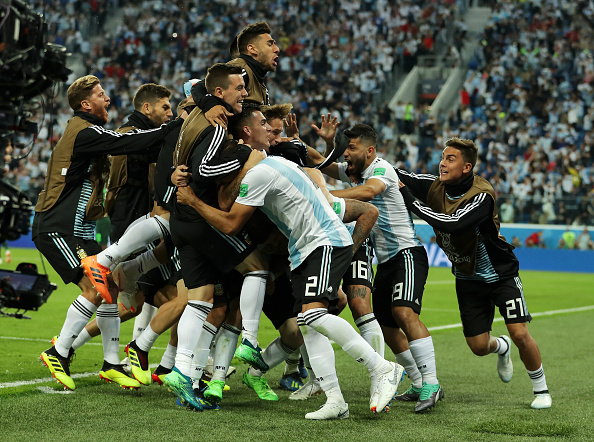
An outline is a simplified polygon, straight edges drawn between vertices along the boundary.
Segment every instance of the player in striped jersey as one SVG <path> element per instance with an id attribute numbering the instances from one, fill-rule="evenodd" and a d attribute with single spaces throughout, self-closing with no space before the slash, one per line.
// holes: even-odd
<path id="1" fill-rule="evenodd" d="M 378 406 L 384 407 L 391 399 L 402 377 L 403 369 L 400 365 L 386 361 L 342 318 L 328 314 L 328 307 L 336 303 L 338 285 L 350 262 L 353 242 L 347 230 L 334 212 L 320 189 L 303 169 L 288 160 L 278 157 L 268 157 L 249 170 L 241 182 L 238 198 L 229 212 L 223 212 L 208 205 L 194 195 L 189 188 L 178 188 L 178 201 L 191 206 L 211 224 L 226 234 L 234 234 L 240 230 L 257 208 L 261 209 L 289 240 L 288 246 L 294 295 L 301 310 L 299 317 L 300 326 L 313 368 L 328 398 L 324 406 L 317 411 L 306 415 L 306 419 L 343 419 L 348 417 L 348 407 L 340 390 L 334 367 L 334 355 L 328 337 L 338 343 L 348 354 L 371 370 L 378 378 Z"/>
<path id="2" fill-rule="evenodd" d="M 474 354 L 481 356 L 493 353 L 498 353 L 497 369 L 502 382 L 509 382 L 513 374 L 513 367 L 510 355 L 512 340 L 517 347 L 532 383 L 535 397 L 531 405 L 534 409 L 551 408 L 552 400 L 549 393 L 538 347 L 528 330 L 527 324 L 532 318 L 528 311 L 519 274 L 519 264 L 511 245 L 507 243 L 499 231 L 499 222 L 495 201 L 495 193 L 489 182 L 473 173 L 479 151 L 472 140 L 453 138 L 446 141 L 439 167 L 439 178 L 429 174 L 417 175 L 398 170 L 402 183 L 401 191 L 410 210 L 434 227 L 437 243 L 444 251 L 452 263 L 452 271 L 456 279 L 456 288 L 464 333 L 468 345 Z M 490 333 L 494 315 L 496 305 L 505 321 L 510 336 L 493 337 Z"/>
<path id="3" fill-rule="evenodd" d="M 119 323 L 117 309 L 115 288 L 105 296 L 106 304 L 98 309 L 102 300 L 97 294 L 90 279 L 84 274 L 80 264 L 82 258 L 102 251 L 94 239 L 95 221 L 103 216 L 103 178 L 107 170 L 106 154 L 148 153 L 150 149 L 157 149 L 167 134 L 181 125 L 182 119 L 152 130 L 133 130 L 124 134 L 108 130 L 103 127 L 108 119 L 109 98 L 101 86 L 99 79 L 93 75 L 78 78 L 70 87 L 68 93 L 69 104 L 75 112 L 49 161 L 44 189 L 39 196 L 33 226 L 33 239 L 37 247 L 66 283 L 76 283 L 82 292 L 69 309 L 63 326 L 55 345 L 41 354 L 41 358 L 58 381 L 73 390 L 75 386 L 69 372 L 69 357 L 73 341 L 96 311 L 102 329 L 105 318 L 111 324 L 117 323 L 118 331 L 104 332 L 105 336 L 119 335 Z M 126 376 L 119 364 L 119 341 L 110 339 L 104 341 L 104 353 L 105 361 L 101 375 L 126 387 L 138 388 L 138 382 Z"/>

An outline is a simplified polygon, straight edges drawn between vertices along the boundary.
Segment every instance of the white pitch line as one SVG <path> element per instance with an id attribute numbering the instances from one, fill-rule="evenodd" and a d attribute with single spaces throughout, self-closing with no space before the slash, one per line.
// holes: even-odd
<path id="1" fill-rule="evenodd" d="M 531 314 L 533 318 L 536 317 L 579 312 L 594 310 L 594 305 L 568 309 L 540 312 Z M 46 378 L 25 381 L 21 381 L 4 383 L 0 383 L 0 389 L 5 388 L 12 388 L 27 385 L 33 385 L 47 383 L 55 380 L 51 377 Z M 462 323 L 456 323 L 447 325 L 427 328 L 430 331 L 444 330 L 462 327 Z M 47 339 L 37 339 L 0 336 L 0 339 L 16 340 L 42 342 L 48 342 Z M 87 373 L 82 373 L 74 374 L 70 377 L 74 379 L 89 377 L 94 376 L 98 376 L 99 372 L 89 372 Z M 504 318 L 495 318 L 493 322 L 502 322 Z M 150 368 L 156 368 L 159 364 L 151 364 Z M 102 345 L 99 343 L 89 343 L 87 344 Z M 42 391 L 46 392 L 44 388 Z"/>

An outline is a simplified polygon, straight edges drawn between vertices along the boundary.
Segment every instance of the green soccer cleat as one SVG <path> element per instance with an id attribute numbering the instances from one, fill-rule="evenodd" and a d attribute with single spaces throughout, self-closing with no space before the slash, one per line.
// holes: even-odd
<path id="1" fill-rule="evenodd" d="M 278 401 L 279 399 L 276 393 L 269 386 L 267 381 L 264 377 L 260 377 L 249 375 L 246 370 L 242 378 L 242 382 L 250 388 L 256 392 L 260 399 L 270 401 Z"/>
<path id="2" fill-rule="evenodd" d="M 415 409 L 415 413 L 420 413 L 428 411 L 435 406 L 438 401 L 444 398 L 444 392 L 439 384 L 428 384 L 424 382 L 420 393 L 419 400 L 416 404 Z"/>
<path id="3" fill-rule="evenodd" d="M 122 365 L 111 364 L 106 361 L 105 360 L 103 366 L 99 374 L 100 379 L 105 381 L 109 383 L 116 383 L 125 389 L 137 389 L 141 387 L 141 383 L 132 377 L 127 374 Z"/>
<path id="4" fill-rule="evenodd" d="M 221 401 L 223 392 L 225 386 L 225 382 L 220 380 L 212 380 L 208 383 L 208 387 L 204 391 L 204 398 L 209 401 L 217 403 Z"/>
<path id="5" fill-rule="evenodd" d="M 235 352 L 235 357 L 243 362 L 248 364 L 257 369 L 264 372 L 269 370 L 269 366 L 263 359 L 261 353 L 262 349 L 258 346 L 254 348 L 250 342 L 243 338 L 241 343 Z"/>
<path id="6" fill-rule="evenodd" d="M 187 376 L 184 375 L 174 366 L 171 373 L 165 376 L 163 380 L 164 385 L 179 398 L 181 403 L 190 408 L 196 411 L 202 411 L 203 409 L 202 405 L 195 395 L 193 388 L 191 379 Z"/>

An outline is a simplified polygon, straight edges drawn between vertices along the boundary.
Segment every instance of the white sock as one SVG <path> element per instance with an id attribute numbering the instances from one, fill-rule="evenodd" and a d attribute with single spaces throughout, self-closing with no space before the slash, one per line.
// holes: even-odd
<path id="1" fill-rule="evenodd" d="M 104 354 L 104 360 L 111 364 L 116 365 L 120 363 L 119 350 L 120 324 L 121 326 L 117 304 L 101 304 L 96 312 L 97 324 L 101 332 Z"/>
<path id="2" fill-rule="evenodd" d="M 496 349 L 492 352 L 498 354 L 504 354 L 506 353 L 509 347 L 508 343 L 503 339 L 499 337 L 496 337 L 497 345 Z"/>
<path id="3" fill-rule="evenodd" d="M 347 321 L 340 317 L 328 314 L 327 308 L 314 308 L 303 313 L 303 318 L 306 324 L 341 346 L 343 350 L 358 362 L 360 362 L 369 369 L 382 374 L 388 370 L 389 364 L 377 353 L 373 349 L 354 329 Z M 311 350 L 308 346 L 308 351 L 310 355 L 310 362 L 312 362 L 312 367 L 319 377 L 320 375 L 317 371 L 312 361 L 312 355 Z"/>
<path id="4" fill-rule="evenodd" d="M 280 337 L 276 337 L 262 352 L 262 357 L 264 361 L 268 364 L 270 369 L 274 368 L 282 362 L 288 357 L 293 354 L 294 350 L 283 343 Z M 250 368 L 250 375 L 258 376 L 262 376 L 263 372 L 257 369 Z"/>
<path id="5" fill-rule="evenodd" d="M 81 347 L 85 344 L 92 339 L 85 326 L 73 343 L 72 346 L 73 349 L 76 350 Z"/>
<path id="6" fill-rule="evenodd" d="M 423 379 L 422 375 L 417 366 L 417 364 L 411 353 L 410 349 L 395 355 L 396 361 L 405 368 L 406 373 L 415 388 L 422 388 Z"/>
<path id="7" fill-rule="evenodd" d="M 133 340 L 136 340 L 148 326 L 153 318 L 156 314 L 158 310 L 157 308 L 145 302 L 142 307 L 141 313 L 135 317 L 134 323 L 133 336 Z"/>
<path id="8" fill-rule="evenodd" d="M 335 367 L 335 354 L 328 338 L 317 331 L 311 326 L 305 325 L 306 317 L 310 310 L 307 313 L 298 315 L 298 323 L 303 336 L 305 345 L 309 356 L 309 361 L 316 374 L 316 379 L 325 393 L 329 401 L 344 406 L 345 402 L 339 385 Z"/>
<path id="9" fill-rule="evenodd" d="M 544 372 L 543 368 L 542 363 L 538 370 L 533 371 L 527 370 L 529 376 L 531 380 L 533 386 L 533 390 L 535 394 L 540 393 L 548 393 L 548 389 Z"/>
<path id="10" fill-rule="evenodd" d="M 147 220 L 151 218 L 151 214 L 150 212 L 146 214 L 141 216 L 135 220 L 128 226 L 124 232 L 125 235 L 128 231 L 139 223 L 143 221 Z"/>
<path id="11" fill-rule="evenodd" d="M 159 365 L 163 367 L 168 369 L 172 369 L 174 365 L 175 361 L 175 357 L 177 349 L 177 347 L 170 344 L 168 344 L 164 353 L 162 357 Z"/>
<path id="12" fill-rule="evenodd" d="M 259 323 L 264 301 L 268 271 L 255 271 L 245 274 L 240 296 L 240 309 L 242 317 L 242 338 L 248 340 L 254 348 L 257 347 L 257 338 Z"/>
<path id="13" fill-rule="evenodd" d="M 228 324 L 224 323 L 221 327 L 217 341 L 213 357 L 213 372 L 212 379 L 224 381 L 226 377 L 227 371 L 236 350 L 240 332 L 238 328 Z"/>
<path id="14" fill-rule="evenodd" d="M 97 255 L 97 262 L 102 265 L 111 269 L 128 256 L 133 253 L 143 249 L 149 243 L 162 238 L 169 233 L 169 221 L 157 215 L 151 218 L 141 221 L 128 230 L 120 239 Z"/>
<path id="15" fill-rule="evenodd" d="M 186 376 L 191 376 L 191 367 L 193 356 L 201 334 L 203 330 L 203 325 L 211 309 L 213 304 L 204 301 L 190 300 L 187 305 L 178 323 L 178 346 L 175 361 L 175 366 L 180 372 Z"/>
<path id="16" fill-rule="evenodd" d="M 419 339 L 409 342 L 410 351 L 422 376 L 422 380 L 428 384 L 432 384 L 434 385 L 439 383 L 436 374 L 436 365 L 434 348 L 431 335 L 428 337 Z"/>
<path id="17" fill-rule="evenodd" d="M 202 376 L 204 367 L 207 363 L 211 345 L 214 337 L 217 332 L 217 328 L 208 322 L 204 322 L 203 329 L 196 347 L 191 367 L 191 380 L 199 380 Z"/>
<path id="18" fill-rule="evenodd" d="M 152 349 L 152 347 L 160 335 L 154 332 L 149 323 L 149 325 L 146 328 L 141 334 L 135 341 L 139 349 L 148 352 Z"/>
<path id="19" fill-rule="evenodd" d="M 298 369 L 300 354 L 300 349 L 297 349 L 285 360 L 286 362 L 283 375 L 286 375 L 298 372 L 299 368 Z"/>
<path id="20" fill-rule="evenodd" d="M 79 295 L 76 300 L 72 303 L 67 312 L 66 318 L 55 345 L 56 350 L 62 357 L 68 357 L 69 352 L 72 345 L 78 335 L 87 324 L 97 309 L 97 307 L 81 295 Z"/>
<path id="21" fill-rule="evenodd" d="M 308 372 L 308 378 L 311 380 L 315 379 L 315 373 L 312 368 L 309 359 L 309 355 L 306 347 L 304 343 L 302 345 L 299 350 L 300 350 L 301 356 L 303 359 L 304 366 Z"/>
<path id="22" fill-rule="evenodd" d="M 355 323 L 359 329 L 361 335 L 379 355 L 383 358 L 385 353 L 385 343 L 383 334 L 380 326 L 373 313 L 364 315 L 355 320 Z"/>

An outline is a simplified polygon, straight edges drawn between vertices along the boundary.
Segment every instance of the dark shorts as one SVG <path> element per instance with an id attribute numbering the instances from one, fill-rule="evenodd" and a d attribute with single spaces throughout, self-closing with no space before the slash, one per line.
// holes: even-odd
<path id="1" fill-rule="evenodd" d="M 288 274 L 284 273 L 275 279 L 274 284 L 274 291 L 272 294 L 265 296 L 263 312 L 272 323 L 277 331 L 286 320 L 298 316 L 294 310 L 295 300 L 293 296 L 293 291 L 291 281 Z"/>
<path id="2" fill-rule="evenodd" d="M 185 222 L 172 217 L 170 223 L 173 242 L 179 252 L 182 270 L 182 274 L 186 287 L 190 289 L 216 283 L 223 280 L 222 276 L 228 273 L 239 264 L 255 249 L 255 245 L 248 241 L 240 235 L 233 237 L 227 236 L 215 229 L 205 222 Z"/>
<path id="3" fill-rule="evenodd" d="M 531 322 L 532 318 L 527 309 L 520 276 L 493 283 L 456 279 L 456 289 L 464 336 L 471 337 L 491 331 L 496 305 L 506 324 Z"/>
<path id="4" fill-rule="evenodd" d="M 341 280 L 351 261 L 352 253 L 352 246 L 344 247 L 339 247 L 323 246 L 316 249 L 295 269 L 291 273 L 291 278 L 293 291 L 293 295 L 295 299 L 295 312 L 301 312 L 303 304 L 315 302 L 322 302 L 325 298 L 329 303 L 329 307 L 335 306 L 338 301 L 338 290 Z"/>
<path id="5" fill-rule="evenodd" d="M 153 202 L 147 188 L 143 187 L 131 186 L 126 184 L 120 190 L 110 216 L 111 225 L 110 234 L 110 242 L 114 243 L 122 236 L 131 223 L 139 218 L 146 215 L 151 212 Z"/>
<path id="6" fill-rule="evenodd" d="M 101 246 L 94 240 L 87 240 L 71 235 L 62 235 L 55 233 L 42 233 L 35 237 L 33 240 L 37 248 L 44 256 L 66 284 L 71 283 L 78 284 L 84 275 L 80 262 L 84 257 L 95 255 L 102 251 Z"/>
<path id="7" fill-rule="evenodd" d="M 373 274 L 372 257 L 373 259 L 372 245 L 370 240 L 367 238 L 353 256 L 349 268 L 343 277 L 343 288 L 350 286 L 364 286 L 371 289 L 373 286 Z"/>
<path id="8" fill-rule="evenodd" d="M 392 307 L 401 306 L 409 307 L 419 315 L 421 311 L 423 293 L 428 273 L 428 258 L 423 246 L 403 250 L 390 260 L 377 266 L 372 300 L 374 313 L 377 320 L 382 325 L 394 328 L 399 328 L 392 315 Z"/>

